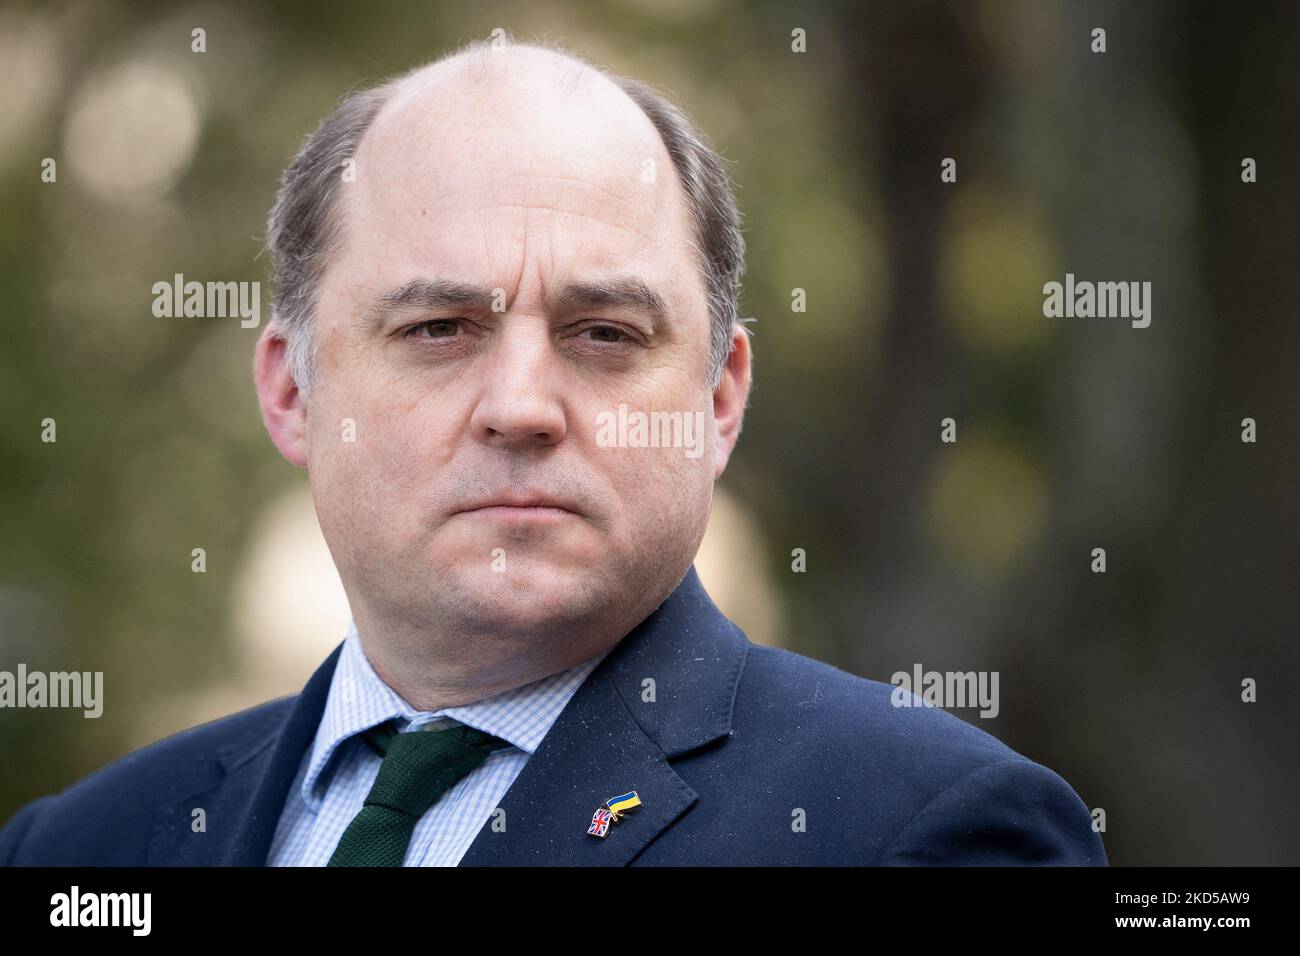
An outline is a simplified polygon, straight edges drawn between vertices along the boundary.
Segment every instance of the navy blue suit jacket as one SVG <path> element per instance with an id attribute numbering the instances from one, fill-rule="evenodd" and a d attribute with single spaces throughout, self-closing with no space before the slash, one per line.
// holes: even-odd
<path id="1" fill-rule="evenodd" d="M 460 865 L 728 865 L 1023 864 L 1106 865 L 1105 851 L 1085 805 L 1061 777 L 942 709 L 893 707 L 893 685 L 863 679 L 790 652 L 754 644 L 712 604 L 693 568 L 665 602 L 614 649 L 580 687 L 505 796 L 505 832 L 485 823 Z M 264 865 L 282 808 L 304 752 L 314 737 L 339 651 L 337 647 L 299 693 L 193 728 L 129 754 L 60 792 L 28 803 L 0 832 L 0 863 L 12 865 Z M 594 811 L 606 798 L 636 789 L 643 803 L 598 839 L 585 832 Z M 206 831 L 192 831 L 194 809 L 206 811 Z"/>

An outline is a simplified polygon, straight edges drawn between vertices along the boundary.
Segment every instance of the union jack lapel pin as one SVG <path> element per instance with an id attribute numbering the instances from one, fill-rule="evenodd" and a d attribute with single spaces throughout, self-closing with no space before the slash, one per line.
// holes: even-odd
<path id="1" fill-rule="evenodd" d="M 606 837 L 611 824 L 620 822 L 623 816 L 631 810 L 641 805 L 641 801 L 636 790 L 610 798 L 595 811 L 587 833 L 602 839 Z"/>
<path id="2" fill-rule="evenodd" d="M 587 831 L 588 834 L 604 839 L 606 837 L 611 820 L 611 813 L 606 808 L 602 807 L 596 810 L 593 816 L 592 821 Z"/>

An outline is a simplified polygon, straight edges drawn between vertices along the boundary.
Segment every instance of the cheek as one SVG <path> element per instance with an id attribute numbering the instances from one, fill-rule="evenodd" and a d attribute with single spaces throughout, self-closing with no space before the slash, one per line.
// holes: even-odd
<path id="1" fill-rule="evenodd" d="M 327 398 L 309 412 L 309 441 L 308 468 L 321 520 L 359 537 L 371 537 L 384 529 L 411 496 L 401 493 L 425 467 L 420 450 L 429 446 L 394 409 L 372 401 L 368 393 L 349 392 L 334 386 Z"/>
<path id="2" fill-rule="evenodd" d="M 313 441 L 338 470 L 346 470 L 357 476 L 388 476 L 395 480 L 407 474 L 423 471 L 440 450 L 448 446 L 447 436 L 454 423 L 446 403 L 436 401 L 427 388 L 401 389 L 401 383 L 367 378 L 354 369 L 345 377 L 332 381 L 319 413 L 313 408 L 311 427 Z"/>
<path id="3" fill-rule="evenodd" d="M 707 450 L 697 458 L 687 458 L 682 448 L 626 448 L 617 450 L 616 456 L 605 463 L 604 468 L 617 485 L 619 498 L 624 509 L 623 518 L 642 541 L 689 536 L 707 519 L 712 485 L 711 469 L 704 463 L 710 460 Z M 596 450 L 601 457 L 615 450 L 602 448 Z"/>

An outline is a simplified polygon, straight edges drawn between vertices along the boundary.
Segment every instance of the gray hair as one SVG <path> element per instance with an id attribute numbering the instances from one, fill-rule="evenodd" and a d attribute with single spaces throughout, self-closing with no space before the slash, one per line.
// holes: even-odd
<path id="1" fill-rule="evenodd" d="M 281 177 L 277 198 L 268 219 L 268 246 L 271 254 L 273 289 L 273 321 L 285 339 L 288 366 L 301 392 L 308 394 L 316 383 L 316 358 L 312 322 L 316 289 L 330 258 L 338 248 L 339 226 L 334 210 L 343 164 L 354 157 L 365 133 L 404 80 L 425 66 L 375 86 L 349 93 L 306 141 Z M 555 46 L 508 43 L 512 46 L 549 49 L 577 65 L 570 81 L 590 69 L 613 81 L 639 106 L 655 126 L 682 183 L 695 230 L 689 240 L 705 281 L 710 325 L 709 388 L 716 388 L 722 378 L 735 326 L 744 327 L 737 311 L 746 251 L 740 216 L 724 160 L 682 109 L 649 83 L 613 74 Z M 493 40 L 475 40 L 435 62 L 465 55 L 481 77 L 491 54 L 501 47 Z"/>

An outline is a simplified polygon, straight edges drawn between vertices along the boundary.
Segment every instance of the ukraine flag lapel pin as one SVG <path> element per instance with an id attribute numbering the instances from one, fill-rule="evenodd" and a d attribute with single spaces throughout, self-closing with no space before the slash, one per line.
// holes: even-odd
<path id="1" fill-rule="evenodd" d="M 595 811 L 587 833 L 602 839 L 606 837 L 611 824 L 620 822 L 624 814 L 642 804 L 638 794 L 635 790 L 609 799 Z"/>

